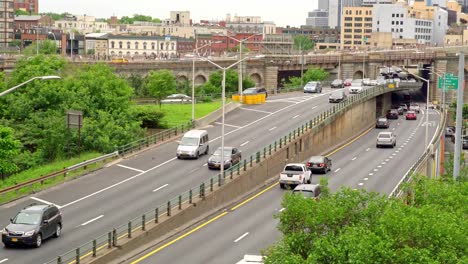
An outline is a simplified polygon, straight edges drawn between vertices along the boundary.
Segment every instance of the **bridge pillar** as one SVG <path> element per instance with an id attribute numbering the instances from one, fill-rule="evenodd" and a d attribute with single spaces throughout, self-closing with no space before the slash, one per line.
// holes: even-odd
<path id="1" fill-rule="evenodd" d="M 368 75 L 367 77 L 374 80 L 378 78 L 377 77 L 380 73 L 380 69 L 382 66 L 382 64 L 380 63 L 375 63 L 373 62 L 368 65 Z"/>
<path id="2" fill-rule="evenodd" d="M 351 63 L 341 63 L 341 75 L 343 80 L 349 78 L 353 78 L 355 70 L 355 64 Z M 361 71 L 362 69 L 362 63 L 361 65 Z"/>
<path id="3" fill-rule="evenodd" d="M 438 76 L 434 74 L 432 74 L 430 80 L 432 84 L 431 83 L 431 87 L 430 94 L 431 94 L 430 99 L 431 101 L 436 100 L 439 102 L 442 102 L 443 96 L 443 91 L 444 90 L 436 88 L 438 87 Z M 448 61 L 446 60 L 435 60 L 434 65 L 434 71 L 438 73 L 438 74 L 451 72 L 448 68 Z M 445 96 L 445 101 L 446 103 L 450 103 L 456 98 L 456 94 L 452 91 L 446 91 Z"/>
<path id="4" fill-rule="evenodd" d="M 266 66 L 265 69 L 264 80 L 265 88 L 268 92 L 273 94 L 276 93 L 276 90 L 278 86 L 278 66 Z"/>

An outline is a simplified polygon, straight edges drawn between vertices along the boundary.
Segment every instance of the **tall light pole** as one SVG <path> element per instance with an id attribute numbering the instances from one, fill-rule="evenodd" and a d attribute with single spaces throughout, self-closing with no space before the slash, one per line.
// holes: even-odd
<path id="1" fill-rule="evenodd" d="M 260 58 L 264 56 L 259 55 L 261 56 L 250 57 L 246 57 L 226 67 L 223 67 L 212 61 L 206 58 L 201 58 L 201 60 L 206 61 L 218 68 L 222 70 L 223 74 L 222 83 L 222 113 L 221 144 L 221 156 L 220 169 L 220 173 L 223 178 L 224 174 L 224 143 L 225 131 L 224 133 L 225 127 L 225 88 L 226 70 L 227 70 L 237 65 L 243 61 L 249 59 L 256 58 Z"/>
<path id="2" fill-rule="evenodd" d="M 421 80 L 426 82 L 427 83 L 426 104 L 426 111 L 425 116 L 426 114 L 425 120 L 426 118 L 425 125 L 425 148 L 427 148 L 428 144 L 428 119 L 429 113 L 428 115 L 429 94 L 430 84 L 430 80 L 428 79 L 423 78 L 417 75 L 412 75 L 415 77 Z"/>
<path id="3" fill-rule="evenodd" d="M 251 35 L 246 38 L 239 40 L 233 37 L 227 35 L 223 35 L 239 43 L 239 61 L 242 61 L 242 52 L 243 42 L 244 42 L 251 38 L 256 36 L 263 35 L 263 33 L 258 33 Z M 238 83 L 238 91 L 240 95 L 240 101 L 242 104 L 243 100 L 243 67 L 242 63 L 239 64 Z"/>
<path id="4" fill-rule="evenodd" d="M 11 88 L 0 93 L 0 97 L 1 97 L 7 94 L 12 92 L 17 89 L 35 80 L 46 80 L 57 79 L 61 79 L 61 77 L 57 76 L 39 76 L 30 79 L 22 83 Z"/>
<path id="5" fill-rule="evenodd" d="M 459 56 L 458 75 L 458 79 L 457 102 L 456 117 L 455 140 L 455 145 L 454 164 L 453 179 L 456 180 L 458 179 L 460 171 L 460 163 L 462 143 L 462 137 L 461 139 L 462 134 L 461 129 L 462 131 L 463 111 L 463 96 L 465 85 L 464 71 L 465 61 L 465 56 L 463 50 L 457 54 Z"/>

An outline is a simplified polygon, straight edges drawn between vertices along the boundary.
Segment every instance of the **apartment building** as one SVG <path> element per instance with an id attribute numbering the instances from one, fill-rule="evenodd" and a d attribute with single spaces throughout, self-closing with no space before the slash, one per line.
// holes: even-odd
<path id="1" fill-rule="evenodd" d="M 12 0 L 0 0 L 0 48 L 4 48 L 8 47 L 11 42 L 13 41 L 14 37 L 14 1 Z"/>
<path id="2" fill-rule="evenodd" d="M 266 21 L 261 21 L 261 18 L 257 16 L 234 16 L 233 18 L 228 14 L 226 18 L 225 25 L 226 29 L 234 33 L 248 33 L 253 34 L 257 33 L 268 34 L 276 34 L 276 26 L 274 22 Z"/>
<path id="3" fill-rule="evenodd" d="M 371 36 L 372 30 L 373 12 L 372 7 L 345 7 L 343 10 L 343 19 L 341 25 L 341 49 L 360 49 L 364 48 L 369 44 L 369 40 Z"/>
<path id="4" fill-rule="evenodd" d="M 108 51 L 107 55 L 111 57 L 126 57 L 130 58 L 139 57 L 168 58 L 170 58 L 178 56 L 177 51 L 177 39 L 158 36 L 142 36 L 108 35 Z"/>
<path id="5" fill-rule="evenodd" d="M 54 27 L 62 30 L 68 32 L 76 30 L 78 32 L 82 34 L 86 34 L 95 32 L 96 33 L 109 33 L 113 30 L 110 25 L 105 21 L 98 20 L 93 16 L 82 15 L 84 16 L 75 16 L 69 17 L 63 20 L 58 20 L 54 22 Z"/>
<path id="6" fill-rule="evenodd" d="M 17 10 L 21 10 L 32 13 L 38 14 L 39 12 L 39 0 L 14 0 L 14 9 Z"/>

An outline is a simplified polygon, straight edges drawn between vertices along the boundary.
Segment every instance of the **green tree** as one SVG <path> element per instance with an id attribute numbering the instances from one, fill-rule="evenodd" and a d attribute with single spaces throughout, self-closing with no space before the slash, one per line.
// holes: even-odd
<path id="1" fill-rule="evenodd" d="M 322 81 L 326 79 L 329 75 L 329 73 L 325 70 L 321 68 L 311 68 L 307 70 L 303 77 L 304 78 L 304 82 L 306 83 L 310 81 Z"/>
<path id="2" fill-rule="evenodd" d="M 15 12 L 15 16 L 23 15 L 27 16 L 32 15 L 28 12 L 20 9 L 16 9 Z"/>
<path id="3" fill-rule="evenodd" d="M 133 88 L 135 96 L 140 97 L 150 96 L 149 95 L 148 90 L 147 90 L 145 78 L 144 78 L 139 74 L 132 73 L 127 79 L 128 84 Z"/>
<path id="4" fill-rule="evenodd" d="M 286 194 L 282 206 L 287 209 L 275 216 L 280 220 L 278 227 L 283 234 L 283 238 L 264 252 L 266 256 L 265 263 L 464 263 L 468 260 L 466 247 L 468 243 L 466 239 L 467 226 L 465 220 L 467 216 L 466 205 L 468 201 L 468 183 L 465 178 L 458 182 L 447 180 L 430 179 L 420 176 L 405 187 L 413 193 L 410 199 L 397 199 L 362 190 L 357 192 L 344 187 L 336 193 L 323 195 L 319 201 L 305 198 L 300 195 Z"/>
<path id="5" fill-rule="evenodd" d="M 311 41 L 309 37 L 304 35 L 298 35 L 294 37 L 294 49 L 295 49 L 301 52 L 302 55 L 305 51 L 307 51 L 313 49 L 315 45 L 313 41 Z"/>
<path id="6" fill-rule="evenodd" d="M 21 143 L 13 137 L 13 129 L 6 127 L 0 125 L 0 174 L 2 178 L 6 175 L 16 172 L 18 170 L 18 166 L 11 161 L 20 153 Z"/>
<path id="7" fill-rule="evenodd" d="M 147 77 L 147 83 L 146 85 L 148 89 L 150 95 L 155 98 L 161 108 L 161 100 L 162 100 L 169 95 L 176 92 L 176 86 L 177 86 L 175 78 L 172 72 L 168 70 L 160 70 L 155 72 L 151 71 Z"/>
<path id="8" fill-rule="evenodd" d="M 34 42 L 25 48 L 22 53 L 25 55 L 36 55 L 37 53 L 47 55 L 57 54 L 57 46 L 55 42 L 51 40 L 45 40 L 41 41 L 37 42 L 39 43 Z"/>

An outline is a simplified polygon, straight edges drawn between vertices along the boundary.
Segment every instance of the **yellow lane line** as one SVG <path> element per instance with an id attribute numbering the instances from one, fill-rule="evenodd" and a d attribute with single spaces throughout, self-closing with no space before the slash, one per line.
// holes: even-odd
<path id="1" fill-rule="evenodd" d="M 278 185 L 278 182 L 277 182 L 265 189 L 253 196 L 239 204 L 231 208 L 231 211 L 233 211 L 237 209 L 243 205 L 247 203 L 264 193 L 276 186 Z"/>
<path id="2" fill-rule="evenodd" d="M 186 237 L 200 229 L 207 225 L 228 214 L 228 212 L 224 212 L 206 222 L 199 226 L 182 235 L 167 243 L 159 247 L 145 255 L 132 262 L 131 264 L 135 264 L 140 262 L 144 260 L 152 255 L 169 246 L 181 239 L 185 238 Z"/>

